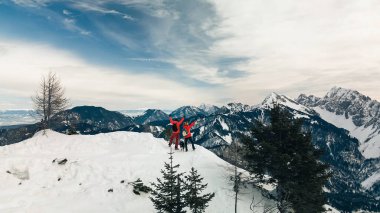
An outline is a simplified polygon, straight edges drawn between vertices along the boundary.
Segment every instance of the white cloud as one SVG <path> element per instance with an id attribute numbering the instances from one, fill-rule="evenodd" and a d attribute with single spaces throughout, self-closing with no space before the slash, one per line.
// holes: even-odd
<path id="1" fill-rule="evenodd" d="M 155 0 L 105 1 L 94 0 L 91 4 L 84 2 L 70 2 L 84 12 L 91 11 L 102 14 L 111 14 L 129 20 L 135 19 L 116 10 L 107 9 L 107 3 L 120 4 L 140 10 L 150 19 L 141 21 L 141 26 L 144 30 L 144 41 L 153 53 L 159 52 L 158 59 L 130 59 L 134 60 L 160 60 L 173 65 L 187 76 L 200 81 L 221 85 L 219 93 L 205 91 L 204 102 L 214 102 L 206 99 L 206 94 L 216 94 L 217 98 L 224 98 L 254 104 L 258 103 L 269 93 L 274 91 L 295 97 L 300 93 L 322 95 L 334 85 L 355 89 L 365 94 L 380 100 L 378 89 L 380 81 L 380 12 L 380 2 L 376 0 L 313 0 L 305 1 L 287 0 L 269 1 L 253 0 L 249 1 L 207 0 L 213 5 L 204 5 L 206 1 L 186 1 L 187 7 L 183 6 L 184 2 Z M 105 24 L 94 23 L 107 38 L 131 49 L 140 50 L 144 48 L 139 41 L 128 35 L 124 29 L 115 29 Z M 63 21 L 66 29 L 84 34 L 90 33 L 77 26 L 74 19 L 68 18 Z M 241 71 L 247 73 L 242 77 L 232 78 L 224 73 L 226 67 L 230 70 Z M 17 0 L 20 4 L 29 5 L 47 4 L 45 0 Z M 228 58 L 243 58 L 230 64 L 218 64 L 219 61 Z"/>
<path id="2" fill-rule="evenodd" d="M 61 12 L 65 15 L 71 15 L 72 13 L 68 10 L 65 9 Z"/>
<path id="3" fill-rule="evenodd" d="M 123 16 L 124 19 L 133 21 L 136 19 L 132 17 L 132 16 L 125 14 Z"/>
<path id="4" fill-rule="evenodd" d="M 91 34 L 91 32 L 83 29 L 80 27 L 76 25 L 76 20 L 71 18 L 64 18 L 62 24 L 63 22 L 64 27 L 68 30 L 75 32 L 79 32 L 80 34 L 85 35 L 87 36 Z"/>
<path id="5" fill-rule="evenodd" d="M 0 70 L 1 74 L 0 83 L 0 97 L 5 97 L 10 103 L 0 105 L 0 107 L 15 108 L 32 108 L 30 98 L 38 86 L 41 76 L 50 71 L 56 72 L 61 78 L 62 82 L 66 89 L 67 95 L 72 101 L 74 105 L 98 105 L 113 109 L 120 109 L 149 107 L 172 108 L 187 104 L 198 104 L 207 100 L 207 102 L 215 102 L 216 95 L 209 91 L 202 91 L 196 88 L 186 86 L 180 82 L 176 82 L 153 74 L 141 74 L 131 73 L 126 70 L 121 70 L 91 65 L 68 52 L 62 51 L 43 44 L 34 44 L 23 42 L 0 39 Z"/>
<path id="6" fill-rule="evenodd" d="M 262 1 L 256 0 L 239 2 L 224 0 L 211 0 L 221 20 L 215 28 L 209 29 L 207 33 L 216 38 L 223 38 L 216 41 L 209 50 L 216 57 L 249 57 L 248 61 L 235 65 L 236 69 L 250 72 L 250 76 L 227 83 L 227 87 L 234 91 L 238 99 L 250 103 L 258 101 L 264 93 L 271 91 L 277 91 L 294 96 L 302 92 L 323 95 L 331 86 L 337 85 L 355 89 L 380 100 L 378 89 L 380 83 L 380 62 L 379 58 L 380 50 L 380 1 L 366 0 L 361 1 L 325 0 L 298 1 L 292 0 L 270 1 Z"/>
<path id="7" fill-rule="evenodd" d="M 380 79 L 375 77 L 380 75 L 378 56 L 380 52 L 380 2 L 373 0 L 354 1 L 330 0 L 314 0 L 302 2 L 293 0 L 273 1 L 262 1 L 256 0 L 239 2 L 224 0 L 210 0 L 211 8 L 203 2 L 192 1 L 188 9 L 184 5 L 159 1 L 140 1 L 116 2 L 141 9 L 146 13 L 157 17 L 155 24 L 145 23 L 152 47 L 159 51 L 170 53 L 162 57 L 165 61 L 172 64 L 191 78 L 208 83 L 223 85 L 223 96 L 251 104 L 259 103 L 268 93 L 275 91 L 295 97 L 300 93 L 307 93 L 322 95 L 330 88 L 335 85 L 356 89 L 380 100 L 380 95 L 377 89 Z M 129 48 L 136 48 L 135 42 L 122 32 L 105 27 L 102 31 L 110 38 Z M 245 75 L 238 77 L 230 77 L 220 70 L 244 71 Z M 228 58 L 243 58 L 230 64 L 218 64 L 218 61 Z M 153 11 L 160 11 L 161 15 L 153 14 Z"/>

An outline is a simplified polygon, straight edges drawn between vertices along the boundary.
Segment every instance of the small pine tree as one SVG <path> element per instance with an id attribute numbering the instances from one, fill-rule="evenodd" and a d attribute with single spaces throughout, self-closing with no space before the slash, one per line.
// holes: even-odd
<path id="1" fill-rule="evenodd" d="M 151 183 L 152 186 L 152 190 L 150 199 L 153 203 L 155 208 L 158 212 L 177 213 L 183 213 L 183 206 L 181 202 L 184 198 L 181 198 L 181 191 L 182 191 L 180 179 L 181 180 L 182 173 L 178 174 L 176 170 L 179 166 L 179 164 L 173 166 L 173 152 L 169 152 L 170 158 L 169 156 L 170 163 L 165 163 L 164 168 L 161 172 L 163 176 L 162 179 L 157 178 L 157 183 Z"/>
<path id="2" fill-rule="evenodd" d="M 215 193 L 209 193 L 202 195 L 201 194 L 206 188 L 208 184 L 203 184 L 202 182 L 204 178 L 202 178 L 194 168 L 191 168 L 190 175 L 186 176 L 185 177 L 187 181 L 186 188 L 186 192 L 185 196 L 186 198 L 186 202 L 190 209 L 193 213 L 203 213 L 208 206 L 207 203 L 210 202 L 215 195 Z"/>
<path id="3" fill-rule="evenodd" d="M 184 210 L 182 209 L 186 207 L 185 196 L 183 192 L 185 187 L 184 184 L 184 182 L 182 178 L 183 173 L 179 173 L 181 174 L 177 174 L 177 183 L 175 189 L 175 213 L 185 213 L 187 212 Z"/>

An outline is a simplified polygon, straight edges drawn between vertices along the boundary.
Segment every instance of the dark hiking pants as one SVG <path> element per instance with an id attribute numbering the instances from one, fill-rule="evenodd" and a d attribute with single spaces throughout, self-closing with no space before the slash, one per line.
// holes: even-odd
<path id="1" fill-rule="evenodd" d="M 188 146 L 187 148 L 188 141 L 190 141 L 192 145 L 192 149 L 195 150 L 193 138 L 191 137 L 187 138 L 185 138 L 184 147 L 185 145 L 185 150 L 188 151 Z"/>

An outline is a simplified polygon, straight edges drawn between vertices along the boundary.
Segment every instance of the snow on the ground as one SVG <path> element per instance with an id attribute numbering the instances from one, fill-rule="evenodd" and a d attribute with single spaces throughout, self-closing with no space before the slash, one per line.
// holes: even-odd
<path id="1" fill-rule="evenodd" d="M 72 213 L 79 212 L 103 213 L 118 212 L 155 212 L 148 194 L 136 195 L 132 192 L 132 187 L 121 183 L 122 179 L 126 182 L 134 181 L 140 177 L 145 184 L 156 180 L 156 177 L 161 177 L 160 171 L 163 167 L 164 161 L 168 162 L 168 156 L 169 148 L 164 140 L 155 138 L 150 133 L 117 132 L 97 135 L 79 135 L 69 136 L 50 131 L 45 136 L 40 132 L 32 138 L 16 144 L 0 147 L 0 212 L 4 213 L 15 212 L 41 213 L 48 212 L 68 212 Z M 174 162 L 181 164 L 180 171 L 189 171 L 192 166 L 196 168 L 208 184 L 207 192 L 216 192 L 215 197 L 207 210 L 208 213 L 234 212 L 234 200 L 232 188 L 227 177 L 233 172 L 230 165 L 203 147 L 196 146 L 196 150 L 187 152 L 176 151 L 174 155 Z M 238 212 L 250 212 L 249 206 L 253 195 L 258 202 L 262 198 L 258 191 L 249 188 L 242 191 L 238 205 Z M 69 160 L 63 165 L 51 162 L 55 159 L 64 159 Z M 113 192 L 107 191 L 113 188 Z"/>
<path id="2" fill-rule="evenodd" d="M 379 171 L 375 173 L 362 182 L 361 184 L 364 188 L 369 189 L 377 182 L 380 181 L 380 171 Z"/>
<path id="3" fill-rule="evenodd" d="M 337 115 L 334 113 L 318 107 L 313 108 L 316 112 L 320 114 L 321 118 L 330 123 L 340 128 L 343 128 L 349 131 L 351 136 L 357 138 L 360 143 L 359 149 L 365 158 L 376 158 L 380 157 L 380 135 L 375 130 L 370 127 L 365 128 L 364 126 L 360 127 L 356 126 L 353 122 L 351 117 L 347 119 L 342 115 Z"/>
<path id="4" fill-rule="evenodd" d="M 222 136 L 223 140 L 224 140 L 229 144 L 233 143 L 232 142 L 232 137 L 230 133 L 228 135 L 224 136 Z"/>
<path id="5" fill-rule="evenodd" d="M 325 210 L 326 209 L 325 213 L 340 213 L 340 211 L 339 211 L 333 207 L 329 205 L 325 204 L 327 205 L 324 205 Z"/>
<path id="6" fill-rule="evenodd" d="M 229 131 L 229 127 L 225 122 L 223 119 L 219 118 L 219 121 L 223 129 L 224 130 L 225 130 Z"/>

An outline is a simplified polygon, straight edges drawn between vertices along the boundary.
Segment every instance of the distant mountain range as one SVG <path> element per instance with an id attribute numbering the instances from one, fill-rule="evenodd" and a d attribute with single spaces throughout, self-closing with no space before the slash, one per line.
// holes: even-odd
<path id="1" fill-rule="evenodd" d="M 15 126 L 23 125 L 28 124 L 33 124 L 40 121 L 34 110 L 30 109 L 12 109 L 10 110 L 0 110 L 0 128 L 12 128 Z M 123 115 L 131 117 L 135 117 L 143 114 L 147 110 L 141 109 L 138 109 L 134 110 L 119 110 L 117 111 L 123 114 Z M 161 110 L 167 114 L 169 114 L 174 110 Z"/>
<path id="2" fill-rule="evenodd" d="M 38 118 L 36 116 L 34 111 L 32 110 L 0 110 L 0 127 L 9 126 L 24 124 L 30 124 L 38 122 Z"/>
<path id="3" fill-rule="evenodd" d="M 344 211 L 351 211 L 360 209 L 370 211 L 380 211 L 380 113 L 380 103 L 352 90 L 334 87 L 323 98 L 301 94 L 296 100 L 274 93 L 270 94 L 261 104 L 251 106 L 239 103 L 231 103 L 221 107 L 209 105 L 193 106 L 183 106 L 168 114 L 162 110 L 154 109 L 146 110 L 143 114 L 132 117 L 124 115 L 119 112 L 112 112 L 100 107 L 81 106 L 60 113 L 55 116 L 53 129 L 60 132 L 69 132 L 73 130 L 83 134 L 94 134 L 102 132 L 124 131 L 150 132 L 157 137 L 166 137 L 166 132 L 169 116 L 179 119 L 184 116 L 187 121 L 197 120 L 193 130 L 195 142 L 211 150 L 226 160 L 230 159 L 229 145 L 238 139 L 242 134 L 248 135 L 256 120 L 270 123 L 269 113 L 273 103 L 277 103 L 293 114 L 295 118 L 304 118 L 303 130 L 311 132 L 313 143 L 325 152 L 321 160 L 330 164 L 333 172 L 333 177 L 327 185 L 325 190 L 328 196 L 329 202 L 333 206 Z M 30 137 L 39 129 L 38 124 L 0 130 L 0 145 L 15 143 Z"/>

